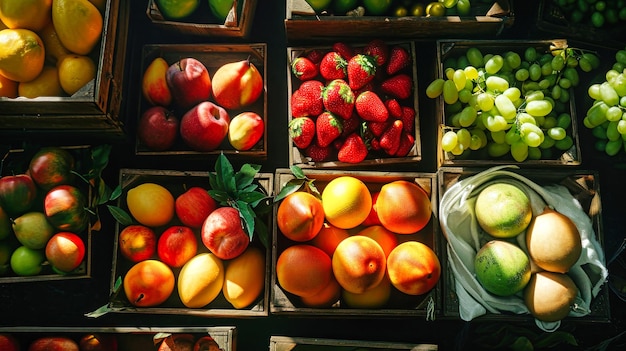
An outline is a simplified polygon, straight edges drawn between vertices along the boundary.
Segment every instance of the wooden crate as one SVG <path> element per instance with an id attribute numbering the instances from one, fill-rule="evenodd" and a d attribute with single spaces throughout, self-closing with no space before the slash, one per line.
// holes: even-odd
<path id="1" fill-rule="evenodd" d="M 347 308 L 341 299 L 330 308 L 313 308 L 304 306 L 298 297 L 285 291 L 279 285 L 276 274 L 276 263 L 280 255 L 286 248 L 296 243 L 287 239 L 280 231 L 275 224 L 273 228 L 271 295 L 270 309 L 273 314 L 332 317 L 399 317 L 408 316 L 432 319 L 439 313 L 440 303 L 441 279 L 433 289 L 423 295 L 411 296 L 392 288 L 390 300 L 385 307 L 378 309 L 367 309 Z M 396 180 L 405 180 L 416 183 L 420 186 L 429 194 L 433 213 L 430 222 L 419 232 L 412 234 L 403 234 L 399 241 L 406 241 L 413 240 L 421 242 L 432 248 L 439 257 L 443 257 L 440 253 L 440 238 L 437 217 L 437 196 L 436 175 L 428 173 L 356 171 L 310 170 L 304 169 L 304 174 L 309 178 L 315 180 L 314 184 L 321 193 L 328 182 L 340 176 L 353 176 L 361 180 L 367 185 L 371 192 L 378 191 L 384 184 Z M 289 169 L 276 169 L 274 184 L 274 191 L 277 195 L 285 184 L 295 178 Z M 352 234 L 357 233 L 361 226 L 348 231 Z M 274 205 L 274 219 L 280 203 Z"/>
<path id="2" fill-rule="evenodd" d="M 68 328 L 52 327 L 0 327 L 0 333 L 8 333 L 17 339 L 23 350 L 27 349 L 28 345 L 40 337 L 49 337 L 60 336 L 69 338 L 78 343 L 83 336 L 97 333 L 112 336 L 117 340 L 118 351 L 153 350 L 157 349 L 156 343 L 163 338 L 173 334 L 191 334 L 195 340 L 203 336 L 211 336 L 218 344 L 223 351 L 236 351 L 237 329 L 233 326 L 216 326 L 214 327 L 100 327 L 72 327 Z"/>
<path id="3" fill-rule="evenodd" d="M 561 169 L 549 171 L 544 170 L 520 168 L 510 170 L 523 176 L 541 186 L 553 184 L 559 184 L 565 186 L 589 216 L 598 242 L 604 249 L 604 240 L 600 191 L 599 172 L 576 169 Z M 567 320 L 585 322 L 610 322 L 609 289 L 605 283 L 591 303 L 589 314 L 583 317 L 566 317 Z M 459 301 L 454 288 L 455 281 L 452 273 L 448 268 L 447 255 L 442 261 L 445 284 L 444 283 L 443 301 L 444 307 L 443 316 L 459 318 Z M 438 173 L 439 201 L 450 187 L 460 180 L 478 173 L 485 169 L 466 167 L 441 167 Z M 479 320 L 508 321 L 532 321 L 533 317 L 529 314 L 514 314 L 504 313 L 500 314 L 488 313 L 479 317 Z M 447 245 L 446 240 L 442 239 L 443 245 Z M 448 251 L 444 249 L 444 253 Z"/>
<path id="4" fill-rule="evenodd" d="M 92 242 L 92 226 L 93 218 L 90 217 L 90 221 L 86 228 L 83 232 L 74 234 L 79 235 L 85 245 L 85 255 L 83 261 L 73 272 L 66 274 L 60 274 L 54 271 L 48 262 L 44 262 L 41 273 L 37 275 L 29 276 L 18 276 L 9 270 L 8 274 L 0 277 L 0 283 L 15 283 L 82 279 L 92 278 L 92 257 L 94 248 Z M 28 171 L 29 162 L 33 155 L 40 148 L 13 149 L 8 150 L 2 157 L 2 163 L 0 167 L 0 177 L 12 174 L 22 174 Z M 63 148 L 69 151 L 75 159 L 77 169 L 75 170 L 80 174 L 85 174 L 90 171 L 85 168 L 91 157 L 91 150 L 89 146 L 79 145 L 81 146 L 63 146 Z M 72 185 L 78 187 L 85 196 L 90 209 L 94 197 L 93 188 L 81 180 L 76 178 Z M 39 194 L 38 197 L 42 202 L 44 194 Z M 40 211 L 37 209 L 32 209 L 32 211 Z M 43 206 L 43 201 L 42 204 L 37 206 Z"/>
<path id="5" fill-rule="evenodd" d="M 169 20 L 164 18 L 161 12 L 158 8 L 154 0 L 149 0 L 147 5 L 146 14 L 155 26 L 165 30 L 176 32 L 181 34 L 212 37 L 248 38 L 251 29 L 257 4 L 257 0 L 235 0 L 233 4 L 233 8 L 224 23 L 218 23 L 218 20 L 211 14 L 207 1 L 201 2 L 196 12 L 187 18 L 179 20 Z"/>
<path id="6" fill-rule="evenodd" d="M 296 165 L 301 168 L 339 168 L 372 167 L 383 165 L 403 164 L 419 162 L 422 160 L 421 132 L 420 127 L 418 80 L 415 43 L 411 41 L 406 42 L 390 41 L 386 43 L 390 46 L 398 44 L 405 47 L 412 57 L 412 64 L 401 72 L 409 74 L 412 78 L 413 84 L 413 91 L 411 97 L 405 100 L 398 99 L 403 106 L 413 107 L 415 111 L 415 119 L 413 136 L 415 140 L 413 147 L 405 157 L 394 157 L 387 155 L 382 151 L 378 152 L 371 150 L 365 160 L 359 163 L 353 163 L 341 162 L 336 159 L 327 161 L 317 162 L 306 156 L 304 152 L 295 146 L 291 138 L 289 138 L 289 165 Z M 299 79 L 295 78 L 290 65 L 287 66 L 288 83 L 288 124 L 292 119 L 291 112 L 291 95 L 299 88 L 302 83 Z M 305 46 L 301 47 L 287 47 L 288 63 L 292 62 L 296 58 L 314 49 L 318 50 L 329 51 L 331 47 L 325 46 Z M 365 44 L 361 42 L 354 42 L 349 44 L 355 48 L 363 47 Z"/>
<path id="7" fill-rule="evenodd" d="M 244 111 L 252 111 L 263 117 L 265 128 L 264 135 L 258 143 L 249 150 L 239 151 L 233 148 L 226 137 L 222 143 L 216 150 L 205 152 L 194 151 L 181 140 L 180 135 L 172 148 L 164 151 L 152 151 L 136 139 L 135 148 L 135 154 L 140 155 L 177 156 L 184 155 L 217 155 L 223 153 L 230 157 L 235 155 L 240 156 L 263 159 L 267 157 L 267 72 L 267 46 L 264 42 L 256 44 L 235 44 L 223 45 L 217 44 L 213 45 L 203 44 L 160 44 L 144 45 L 142 53 L 142 61 L 141 70 L 142 74 L 150 63 L 157 57 L 163 57 L 170 65 L 185 57 L 193 57 L 202 62 L 207 68 L 211 77 L 218 68 L 224 64 L 249 59 L 254 64 L 264 78 L 264 87 L 261 96 L 251 105 L 235 110 L 227 110 L 231 118 Z M 140 97 L 138 105 L 137 116 L 137 121 L 142 113 L 152 105 L 144 98 Z M 186 111 L 173 110 L 174 114 L 180 119 Z"/>
<path id="8" fill-rule="evenodd" d="M 389 16 L 357 16 L 335 15 L 318 15 L 302 0 L 287 0 L 285 26 L 288 42 L 294 43 L 308 41 L 312 42 L 346 40 L 356 38 L 396 38 L 432 39 L 434 32 L 438 38 L 486 38 L 499 36 L 501 32 L 512 26 L 515 18 L 512 6 L 513 0 L 495 0 L 492 5 L 484 7 L 473 5 L 474 9 L 469 16 L 418 17 L 412 16 L 397 17 Z"/>
<path id="9" fill-rule="evenodd" d="M 271 336 L 269 351 L 282 351 L 317 350 L 340 351 L 363 350 L 373 350 L 380 349 L 388 351 L 398 351 L 402 350 L 421 351 L 431 351 L 438 350 L 438 345 L 432 344 L 420 344 L 393 342 L 375 341 L 350 340 L 344 339 L 329 339 L 301 337 Z"/>
<path id="10" fill-rule="evenodd" d="M 90 55 L 97 67 L 96 77 L 72 96 L 66 97 L 41 97 L 30 99 L 20 97 L 13 99 L 0 96 L 0 134 L 13 137 L 26 131 L 39 132 L 61 132 L 70 131 L 78 133 L 91 132 L 101 138 L 103 133 L 115 136 L 124 135 L 124 122 L 120 110 L 121 106 L 125 64 L 127 36 L 129 23 L 130 2 L 110 0 L 106 2 L 102 39 Z"/>
<path id="11" fill-rule="evenodd" d="M 133 263 L 121 256 L 118 239 L 123 226 L 116 222 L 116 231 L 114 243 L 113 261 L 111 283 L 111 298 L 108 304 L 108 311 L 119 313 L 173 314 L 212 317 L 243 317 L 268 316 L 270 265 L 270 247 L 264 247 L 257 234 L 249 245 L 260 247 L 265 253 L 265 286 L 263 291 L 255 302 L 246 308 L 236 309 L 226 300 L 222 292 L 213 302 L 202 308 L 188 308 L 182 304 L 175 289 L 171 296 L 161 305 L 154 307 L 136 307 L 130 304 L 123 291 L 123 287 L 116 291 L 116 282 L 123 277 Z M 145 182 L 154 182 L 167 188 L 175 198 L 188 188 L 192 186 L 200 186 L 206 189 L 210 189 L 208 172 L 128 169 L 120 169 L 119 180 L 123 193 L 118 202 L 118 206 L 128 212 L 125 202 L 126 191 Z M 260 189 L 271 196 L 273 181 L 272 174 L 258 173 L 257 178 Z M 177 218 L 168 225 L 154 229 L 157 236 L 169 225 L 180 224 Z M 198 253 L 209 252 L 200 241 L 198 247 Z M 265 222 L 270 228 L 271 219 L 269 215 Z M 172 268 L 176 277 L 181 268 Z M 194 230 L 195 231 L 198 236 L 200 231 Z"/>
<path id="12" fill-rule="evenodd" d="M 437 141 L 437 158 L 439 166 L 473 167 L 478 166 L 491 166 L 507 164 L 516 164 L 520 166 L 536 167 L 549 166 L 578 166 L 582 163 L 581 147 L 578 128 L 574 94 L 574 88 L 570 88 L 569 112 L 571 116 L 571 125 L 567 132 L 573 139 L 573 146 L 567 150 L 561 151 L 552 146 L 552 157 L 538 160 L 528 159 L 522 162 L 515 161 L 509 153 L 499 158 L 493 158 L 488 155 L 486 147 L 460 156 L 456 156 L 449 152 L 443 151 L 441 144 L 443 134 L 454 127 L 446 125 L 445 103 L 442 96 L 437 98 L 437 118 L 439 122 Z M 549 51 L 551 47 L 558 48 L 567 48 L 567 41 L 562 39 L 554 40 L 469 40 L 438 40 L 437 45 L 437 68 L 439 78 L 445 77 L 444 68 L 444 61 L 449 58 L 464 54 L 469 47 L 478 47 L 484 55 L 489 53 L 496 54 L 502 54 L 507 51 L 515 51 L 523 57 L 524 51 L 527 47 L 534 46 L 539 54 Z"/>

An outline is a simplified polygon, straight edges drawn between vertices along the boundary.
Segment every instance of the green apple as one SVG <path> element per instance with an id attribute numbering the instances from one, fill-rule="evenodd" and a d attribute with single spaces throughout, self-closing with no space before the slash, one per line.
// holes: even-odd
<path id="1" fill-rule="evenodd" d="M 349 11 L 354 10 L 357 6 L 358 0 L 335 0 L 333 4 L 333 9 L 336 15 L 344 15 Z"/>
<path id="2" fill-rule="evenodd" d="M 323 11 L 324 10 L 328 9 L 332 1 L 333 0 L 306 0 L 307 3 L 318 13 Z"/>
<path id="3" fill-rule="evenodd" d="M 209 5 L 212 13 L 215 17 L 217 17 L 220 22 L 225 22 L 228 15 L 233 6 L 234 0 L 208 0 Z"/>
<path id="4" fill-rule="evenodd" d="M 16 275 L 23 276 L 30 276 L 39 274 L 42 269 L 42 265 L 45 260 L 45 255 L 44 250 L 32 249 L 25 246 L 20 246 L 15 250 L 11 256 L 10 262 L 11 268 Z"/>
<path id="5" fill-rule="evenodd" d="M 363 5 L 365 8 L 365 14 L 368 15 L 374 15 L 374 16 L 386 14 L 391 5 L 392 0 L 363 0 Z"/>
<path id="6" fill-rule="evenodd" d="M 181 19 L 186 17 L 192 14 L 198 7 L 200 3 L 200 0 L 154 0 L 157 6 L 163 15 L 167 19 Z"/>

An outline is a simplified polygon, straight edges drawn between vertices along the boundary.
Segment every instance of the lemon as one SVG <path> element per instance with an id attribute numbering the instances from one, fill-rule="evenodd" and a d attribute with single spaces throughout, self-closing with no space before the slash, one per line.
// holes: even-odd
<path id="1" fill-rule="evenodd" d="M 33 31 L 26 29 L 5 29 L 0 32 L 0 75 L 17 82 L 24 82 L 29 81 L 37 77 L 41 72 L 43 68 L 45 59 L 45 54 L 44 45 L 40 37 Z"/>
<path id="2" fill-rule="evenodd" d="M 96 77 L 96 66 L 93 60 L 89 56 L 69 54 L 61 58 L 57 65 L 60 83 L 62 88 L 67 94 L 72 95 Z"/>
<path id="3" fill-rule="evenodd" d="M 51 12 L 52 0 L 22 0 L 18 1 L 12 0 L 0 0 L 0 20 L 9 28 L 18 29 L 16 28 L 27 29 L 37 31 L 44 27 L 51 19 Z"/>
<path id="4" fill-rule="evenodd" d="M 60 84 L 57 68 L 53 66 L 44 66 L 41 74 L 32 81 L 19 83 L 18 88 L 18 94 L 23 97 L 30 98 L 34 98 L 44 96 L 60 96 L 64 94 Z"/>
<path id="5" fill-rule="evenodd" d="M 38 34 L 44 43 L 46 59 L 51 63 L 56 64 L 62 57 L 72 53 L 68 49 L 64 47 L 60 40 L 52 22 L 49 22 L 43 29 L 38 32 Z"/>
<path id="6" fill-rule="evenodd" d="M 350 176 L 341 176 L 330 181 L 326 186 L 322 192 L 322 203 L 326 220 L 331 224 L 339 228 L 346 229 L 354 228 L 360 224 L 366 219 L 370 212 L 372 207 L 372 199 L 370 191 L 367 187 L 360 179 Z"/>
<path id="7" fill-rule="evenodd" d="M 0 97 L 15 98 L 17 97 L 18 93 L 18 83 L 5 77 L 2 75 L 0 75 Z"/>
<path id="8" fill-rule="evenodd" d="M 102 15 L 96 6 L 87 0 L 54 0 L 52 4 L 52 21 L 58 35 L 59 39 L 65 48 L 76 54 L 83 55 L 89 54 L 101 38 L 103 27 L 103 19 Z"/>
<path id="9" fill-rule="evenodd" d="M 201 253 L 191 258 L 188 262 L 184 264 L 179 273 L 177 283 L 178 293 L 181 301 L 187 308 L 200 308 L 209 304 L 219 295 L 222 290 L 225 275 L 223 261 L 213 254 L 214 253 Z"/>
<path id="10" fill-rule="evenodd" d="M 151 227 L 157 227 L 167 224 L 174 216 L 174 198 L 168 189 L 157 183 L 143 183 L 129 190 L 128 189 L 126 201 L 127 206 L 132 216 L 141 224 Z"/>

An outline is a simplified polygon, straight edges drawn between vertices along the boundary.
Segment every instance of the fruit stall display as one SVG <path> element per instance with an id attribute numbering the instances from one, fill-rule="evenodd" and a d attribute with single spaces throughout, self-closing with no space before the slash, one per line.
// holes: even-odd
<path id="1" fill-rule="evenodd" d="M 259 158 L 267 157 L 267 89 L 266 85 L 267 49 L 266 44 L 189 45 L 148 45 L 143 47 L 142 57 L 141 82 L 142 97 L 138 107 L 136 151 L 137 155 L 165 155 L 178 156 L 186 154 L 236 154 Z"/>
<path id="2" fill-rule="evenodd" d="M 272 336 L 270 339 L 269 351 L 286 351 L 311 350 L 313 349 L 322 351 L 327 350 L 345 351 L 354 350 L 372 351 L 379 350 L 397 351 L 406 350 L 421 351 L 438 350 L 437 345 L 429 344 L 411 344 L 395 342 L 367 342 L 355 340 L 349 340 L 329 339 L 298 337 Z"/>

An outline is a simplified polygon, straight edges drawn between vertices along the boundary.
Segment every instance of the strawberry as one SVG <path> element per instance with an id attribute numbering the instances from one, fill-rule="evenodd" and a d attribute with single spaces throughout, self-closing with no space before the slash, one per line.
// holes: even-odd
<path id="1" fill-rule="evenodd" d="M 355 102 L 355 108 L 359 116 L 363 119 L 367 121 L 379 122 L 383 122 L 387 120 L 389 116 L 388 110 L 383 102 L 380 98 L 375 92 L 369 91 L 365 91 L 358 96 Z"/>
<path id="2" fill-rule="evenodd" d="M 360 128 L 362 119 L 361 121 L 360 117 L 355 113 L 353 113 L 350 118 L 343 120 L 343 125 L 342 136 L 344 137 L 355 131 L 356 131 Z"/>
<path id="3" fill-rule="evenodd" d="M 347 60 L 343 58 L 340 54 L 334 51 L 330 51 L 324 55 L 319 67 L 319 71 L 322 77 L 327 81 L 335 79 L 345 79 L 346 77 Z"/>
<path id="4" fill-rule="evenodd" d="M 401 157 L 407 156 L 408 154 L 411 150 L 414 145 L 415 139 L 412 134 L 405 132 L 404 131 L 401 135 L 400 142 L 398 149 L 394 155 L 394 156 Z"/>
<path id="5" fill-rule="evenodd" d="M 341 135 L 342 131 L 342 120 L 329 112 L 323 112 L 316 120 L 316 134 L 319 147 L 325 147 L 329 145 L 337 138 Z"/>
<path id="6" fill-rule="evenodd" d="M 368 154 L 368 150 L 366 145 L 362 137 L 358 133 L 354 132 L 346 137 L 345 141 L 340 148 L 337 156 L 339 161 L 349 163 L 358 163 L 364 160 Z"/>
<path id="7" fill-rule="evenodd" d="M 415 122 L 416 111 L 412 107 L 402 106 L 402 115 L 400 118 L 403 122 L 403 130 L 408 133 L 412 133 L 414 128 Z"/>
<path id="8" fill-rule="evenodd" d="M 312 161 L 317 162 L 327 161 L 327 160 L 331 159 L 334 153 L 334 149 L 330 146 L 323 147 L 318 144 L 317 140 L 315 140 L 304 150 L 304 154 L 308 157 L 310 157 Z"/>
<path id="9" fill-rule="evenodd" d="M 402 73 L 391 77 L 382 82 L 380 86 L 381 89 L 384 93 L 400 99 L 405 99 L 411 96 L 412 88 L 412 80 L 410 76 L 406 74 Z"/>
<path id="10" fill-rule="evenodd" d="M 312 62 L 317 65 L 321 62 L 325 54 L 324 50 L 318 49 L 311 49 L 305 53 L 305 57 L 306 57 Z"/>
<path id="11" fill-rule="evenodd" d="M 322 98 L 323 104 L 326 110 L 335 114 L 344 119 L 350 118 L 353 112 L 354 108 L 355 97 L 347 82 L 341 79 L 337 79 L 330 82 L 324 89 L 322 93 Z"/>
<path id="12" fill-rule="evenodd" d="M 302 83 L 298 89 L 302 98 L 306 101 L 308 106 L 307 111 L 309 116 L 317 116 L 323 112 L 324 108 L 322 98 L 322 93 L 324 88 L 324 84 L 320 81 L 316 80 L 309 80 Z"/>
<path id="13" fill-rule="evenodd" d="M 308 147 L 314 138 L 316 133 L 315 130 L 315 122 L 311 118 L 307 117 L 299 117 L 291 120 L 288 126 L 289 128 L 289 134 L 295 146 L 301 149 L 304 149 Z"/>
<path id="14" fill-rule="evenodd" d="M 395 98 L 385 100 L 385 106 L 386 106 L 390 116 L 396 119 L 401 118 L 402 116 L 403 110 L 402 112 L 402 107 L 399 103 Z"/>
<path id="15" fill-rule="evenodd" d="M 386 129 L 390 126 L 392 122 L 391 120 L 388 120 L 384 122 L 374 122 L 370 121 L 366 123 L 367 128 L 371 133 L 373 135 L 377 137 L 380 137 Z"/>
<path id="16" fill-rule="evenodd" d="M 399 147 L 402 133 L 403 124 L 401 120 L 395 120 L 383 133 L 380 138 L 380 145 L 383 150 L 389 155 L 395 155 Z"/>
<path id="17" fill-rule="evenodd" d="M 312 61 L 305 57 L 296 57 L 291 63 L 291 68 L 292 72 L 295 76 L 297 78 L 303 81 L 310 80 L 318 75 L 318 68 Z"/>
<path id="18" fill-rule="evenodd" d="M 389 49 L 387 44 L 383 40 L 379 39 L 373 39 L 364 47 L 363 52 L 367 55 L 374 57 L 377 64 L 380 67 L 384 66 L 388 59 L 389 55 Z"/>
<path id="19" fill-rule="evenodd" d="M 352 47 L 348 44 L 344 42 L 335 42 L 332 46 L 332 50 L 338 53 L 344 60 L 348 61 L 351 57 L 355 55 L 355 52 L 353 47 Z"/>
<path id="20" fill-rule="evenodd" d="M 380 151 L 381 149 L 380 144 L 380 140 L 377 138 L 372 138 L 370 141 L 370 148 L 371 150 Z"/>
<path id="21" fill-rule="evenodd" d="M 411 64 L 411 56 L 407 49 L 399 45 L 394 45 L 390 50 L 389 59 L 385 70 L 388 75 L 392 76 Z"/>
<path id="22" fill-rule="evenodd" d="M 347 68 L 347 77 L 350 88 L 354 90 L 358 90 L 374 79 L 376 72 L 376 64 L 375 60 L 372 56 L 360 54 L 357 54 L 348 61 Z"/>
<path id="23" fill-rule="evenodd" d="M 292 93 L 291 98 L 291 116 L 294 117 L 309 116 L 308 110 L 309 106 L 309 102 L 303 97 L 299 90 L 297 90 Z"/>

